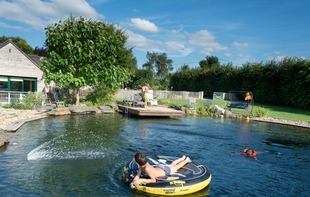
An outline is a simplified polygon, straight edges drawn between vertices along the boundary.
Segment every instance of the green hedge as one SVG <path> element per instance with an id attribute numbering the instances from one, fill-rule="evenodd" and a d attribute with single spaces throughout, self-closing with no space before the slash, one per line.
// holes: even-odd
<path id="1" fill-rule="evenodd" d="M 204 91 L 204 95 L 207 97 L 212 97 L 214 92 L 229 92 L 230 90 L 241 91 L 252 91 L 256 102 L 277 105 L 284 105 L 306 109 L 310 109 L 310 61 L 306 59 L 302 59 L 293 57 L 295 58 L 285 58 L 280 62 L 272 61 L 264 63 L 248 63 L 244 64 L 240 67 L 234 67 L 230 64 L 211 68 L 199 68 L 183 70 L 174 73 L 171 78 L 171 84 L 174 88 L 174 90 L 187 91 Z"/>

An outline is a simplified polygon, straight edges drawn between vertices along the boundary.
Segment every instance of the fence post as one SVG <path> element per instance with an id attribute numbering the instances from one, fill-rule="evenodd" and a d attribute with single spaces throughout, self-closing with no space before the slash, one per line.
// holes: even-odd
<path id="1" fill-rule="evenodd" d="M 8 103 L 12 103 L 9 101 L 11 100 L 10 97 L 10 92 L 8 92 Z"/>
<path id="2" fill-rule="evenodd" d="M 203 99 L 204 93 L 205 92 L 201 91 L 199 93 L 199 99 Z"/>
<path id="3" fill-rule="evenodd" d="M 19 95 L 20 93 L 19 97 L 20 103 L 22 103 L 23 97 L 23 95 L 20 91 Z"/>

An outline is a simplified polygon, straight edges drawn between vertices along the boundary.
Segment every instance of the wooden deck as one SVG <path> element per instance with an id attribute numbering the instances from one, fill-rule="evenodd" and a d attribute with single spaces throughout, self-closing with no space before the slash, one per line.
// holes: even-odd
<path id="1" fill-rule="evenodd" d="M 138 116 L 153 117 L 157 116 L 158 117 L 180 116 L 184 116 L 185 114 L 183 111 L 165 107 L 159 106 L 154 106 L 142 108 L 143 107 L 130 107 L 122 105 L 118 105 L 118 109 L 124 114 L 126 114 L 126 113 Z"/>

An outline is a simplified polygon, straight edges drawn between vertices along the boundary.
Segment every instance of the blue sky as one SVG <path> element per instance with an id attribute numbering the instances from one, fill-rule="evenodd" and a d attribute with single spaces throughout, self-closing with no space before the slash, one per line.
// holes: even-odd
<path id="1" fill-rule="evenodd" d="M 199 62 L 207 56 L 213 55 L 218 57 L 221 63 L 225 64 L 231 62 L 236 66 L 240 66 L 246 62 L 264 62 L 270 60 L 280 60 L 284 57 L 297 57 L 310 59 L 310 18 L 308 12 L 310 5 L 310 0 L 86 0 L 0 0 L 0 36 L 19 36 L 25 39 L 33 48 L 37 46 L 42 47 L 45 41 L 45 27 L 50 24 L 67 19 L 70 14 L 116 24 L 125 30 L 128 37 L 128 47 L 134 47 L 134 56 L 138 59 L 138 68 L 147 61 L 146 56 L 147 51 L 152 52 L 167 53 L 168 57 L 174 61 L 174 72 L 186 63 L 191 67 L 197 67 Z"/>

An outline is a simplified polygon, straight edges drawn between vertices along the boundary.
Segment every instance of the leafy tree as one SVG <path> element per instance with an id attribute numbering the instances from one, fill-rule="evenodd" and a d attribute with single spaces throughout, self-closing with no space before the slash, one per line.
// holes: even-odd
<path id="1" fill-rule="evenodd" d="M 147 83 L 153 88 L 154 86 L 154 75 L 152 71 L 151 70 L 143 69 L 137 69 L 133 77 L 132 78 L 132 82 L 128 83 L 127 86 L 134 89 L 139 88 L 144 84 Z"/>
<path id="2" fill-rule="evenodd" d="M 15 37 L 9 36 L 10 37 L 5 36 L 1 36 L 0 39 L 0 43 L 2 43 L 10 39 L 24 52 L 27 54 L 33 54 L 33 50 L 32 48 L 23 38 L 19 37 Z"/>
<path id="3" fill-rule="evenodd" d="M 74 17 L 70 16 L 66 21 L 50 25 L 46 29 L 46 40 L 45 44 L 48 50 L 49 58 L 44 62 L 42 67 L 45 76 L 48 82 L 52 81 L 61 86 L 66 86 L 75 89 L 76 97 L 76 105 L 79 105 L 79 92 L 81 87 L 90 86 L 96 89 L 96 85 L 101 84 L 106 88 L 103 95 L 94 94 L 93 96 L 96 97 L 107 95 L 107 91 L 111 92 L 121 87 L 123 83 L 128 82 L 136 66 L 136 60 L 132 54 L 132 50 L 125 47 L 127 39 L 123 30 L 117 28 L 113 25 L 98 21 L 88 20 L 82 17 Z M 96 100 L 94 97 L 92 100 Z"/>
<path id="4" fill-rule="evenodd" d="M 170 73 L 173 69 L 173 60 L 169 59 L 168 58 L 166 53 L 147 52 L 147 57 L 148 61 L 144 64 L 141 66 L 147 70 L 152 70 L 155 74 L 155 78 L 159 84 L 161 84 L 162 87 L 160 88 L 167 88 L 167 87 L 169 83 L 169 79 Z"/>
<path id="5" fill-rule="evenodd" d="M 36 46 L 34 50 L 33 49 L 33 53 L 39 56 L 44 57 L 48 57 L 48 53 L 47 48 L 41 47 L 41 48 L 37 46 Z"/>
<path id="6" fill-rule="evenodd" d="M 182 72 L 183 71 L 185 70 L 189 71 L 190 69 L 189 65 L 185 64 L 181 67 Z"/>
<path id="7" fill-rule="evenodd" d="M 201 60 L 199 63 L 199 64 L 202 69 L 209 68 L 219 67 L 220 65 L 219 59 L 215 56 L 206 56 L 206 59 L 205 60 Z"/>

